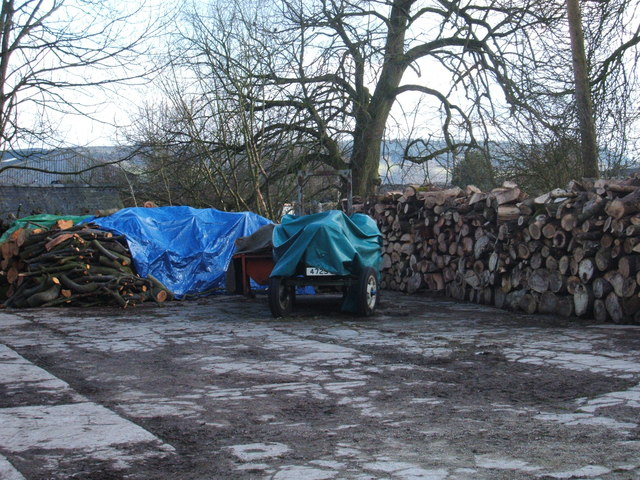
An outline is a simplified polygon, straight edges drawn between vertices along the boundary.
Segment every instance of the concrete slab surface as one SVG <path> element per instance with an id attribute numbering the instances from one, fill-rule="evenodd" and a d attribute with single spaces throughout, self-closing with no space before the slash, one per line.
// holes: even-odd
<path id="1" fill-rule="evenodd" d="M 383 303 L 371 319 L 341 314 L 337 297 L 301 298 L 292 318 L 271 319 L 266 298 L 218 297 L 125 309 L 55 309 L 0 312 L 0 479 L 274 479 L 281 480 L 372 479 L 490 480 L 547 479 L 631 480 L 640 478 L 640 327 L 595 324 L 546 316 L 524 316 L 476 305 L 454 303 L 438 298 L 384 292 Z"/>

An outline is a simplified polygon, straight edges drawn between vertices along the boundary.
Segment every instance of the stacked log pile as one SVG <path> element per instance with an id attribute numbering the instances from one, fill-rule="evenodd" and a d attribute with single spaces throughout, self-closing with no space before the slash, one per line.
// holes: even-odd
<path id="1" fill-rule="evenodd" d="M 629 322 L 640 323 L 640 179 L 634 178 L 622 181 L 573 181 L 564 189 L 558 189 L 536 198 L 529 198 L 511 181 L 487 193 L 473 187 L 423 191 L 410 186 L 402 192 L 389 193 L 367 206 L 368 212 L 376 221 L 385 238 L 382 269 L 382 287 L 411 293 L 422 290 L 443 292 L 451 297 L 532 313 L 550 313 L 568 316 L 593 317 L 600 321 Z"/>
<path id="2" fill-rule="evenodd" d="M 2 279 L 0 283 L 4 292 L 4 306 L 20 308 L 65 305 L 90 306 L 97 305 L 118 305 L 124 308 L 147 300 L 164 301 L 171 295 L 154 277 L 142 278 L 135 273 L 130 253 L 123 239 L 89 224 L 73 226 L 71 222 L 60 220 L 51 230 L 41 229 L 32 230 L 18 229 L 0 246 Z"/>

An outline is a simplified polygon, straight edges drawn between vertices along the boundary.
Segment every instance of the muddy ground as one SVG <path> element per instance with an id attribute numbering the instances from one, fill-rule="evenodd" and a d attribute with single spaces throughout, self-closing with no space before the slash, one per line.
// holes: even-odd
<path id="1" fill-rule="evenodd" d="M 339 313 L 337 299 L 324 296 L 301 301 L 292 319 L 275 320 L 270 317 L 266 298 L 219 297 L 126 309 L 0 311 L 0 479 L 265 479 L 288 480 L 359 479 L 496 480 L 505 479 L 640 479 L 640 327 L 627 327 L 518 315 L 470 304 L 458 304 L 435 298 L 386 293 L 376 316 L 364 319 Z"/>

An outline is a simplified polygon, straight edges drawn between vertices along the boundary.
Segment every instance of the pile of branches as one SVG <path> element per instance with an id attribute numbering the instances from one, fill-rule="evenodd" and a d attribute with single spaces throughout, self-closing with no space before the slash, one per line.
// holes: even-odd
<path id="1" fill-rule="evenodd" d="M 558 189 L 536 198 L 530 198 L 513 183 L 508 182 L 490 192 L 482 192 L 473 187 L 423 191 L 409 187 L 403 192 L 392 192 L 377 199 L 376 204 L 363 206 L 377 221 L 384 238 L 382 273 L 382 287 L 411 293 L 420 290 L 440 291 L 456 299 L 492 304 L 501 308 L 522 310 L 528 313 L 551 313 L 567 316 L 588 316 L 604 321 L 640 323 L 640 178 L 573 182 L 564 189 Z"/>
<path id="2" fill-rule="evenodd" d="M 4 292 L 4 306 L 19 308 L 66 305 L 83 306 L 116 305 L 124 308 L 150 300 L 162 303 L 172 295 L 158 280 L 150 276 L 143 278 L 136 274 L 125 238 L 97 228 L 95 224 L 72 225 L 70 221 L 60 220 L 50 229 L 39 228 L 31 231 L 24 228 L 14 231 L 6 242 L 0 245 L 1 269 L 0 291 Z"/>

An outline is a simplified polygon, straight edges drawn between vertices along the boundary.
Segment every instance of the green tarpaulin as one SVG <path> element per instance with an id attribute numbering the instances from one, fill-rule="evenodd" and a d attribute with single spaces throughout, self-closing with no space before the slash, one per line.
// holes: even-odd
<path id="1" fill-rule="evenodd" d="M 32 230 L 39 228 L 49 229 L 59 220 L 71 220 L 75 224 L 94 217 L 90 215 L 79 216 L 71 215 L 62 215 L 62 216 L 47 214 L 39 214 L 21 218 L 17 220 L 15 220 L 11 228 L 5 232 L 0 238 L 0 243 L 5 242 L 14 231 L 20 228 L 25 228 Z"/>
<path id="2" fill-rule="evenodd" d="M 307 266 L 313 266 L 337 275 L 357 275 L 364 267 L 369 266 L 380 272 L 382 237 L 374 220 L 363 214 L 355 214 L 348 216 L 341 211 L 333 210 L 316 214 L 299 217 L 288 215 L 283 218 L 281 224 L 276 226 L 273 233 L 274 256 L 275 264 L 271 276 L 291 276 L 296 274 L 296 268 L 301 261 Z"/>

